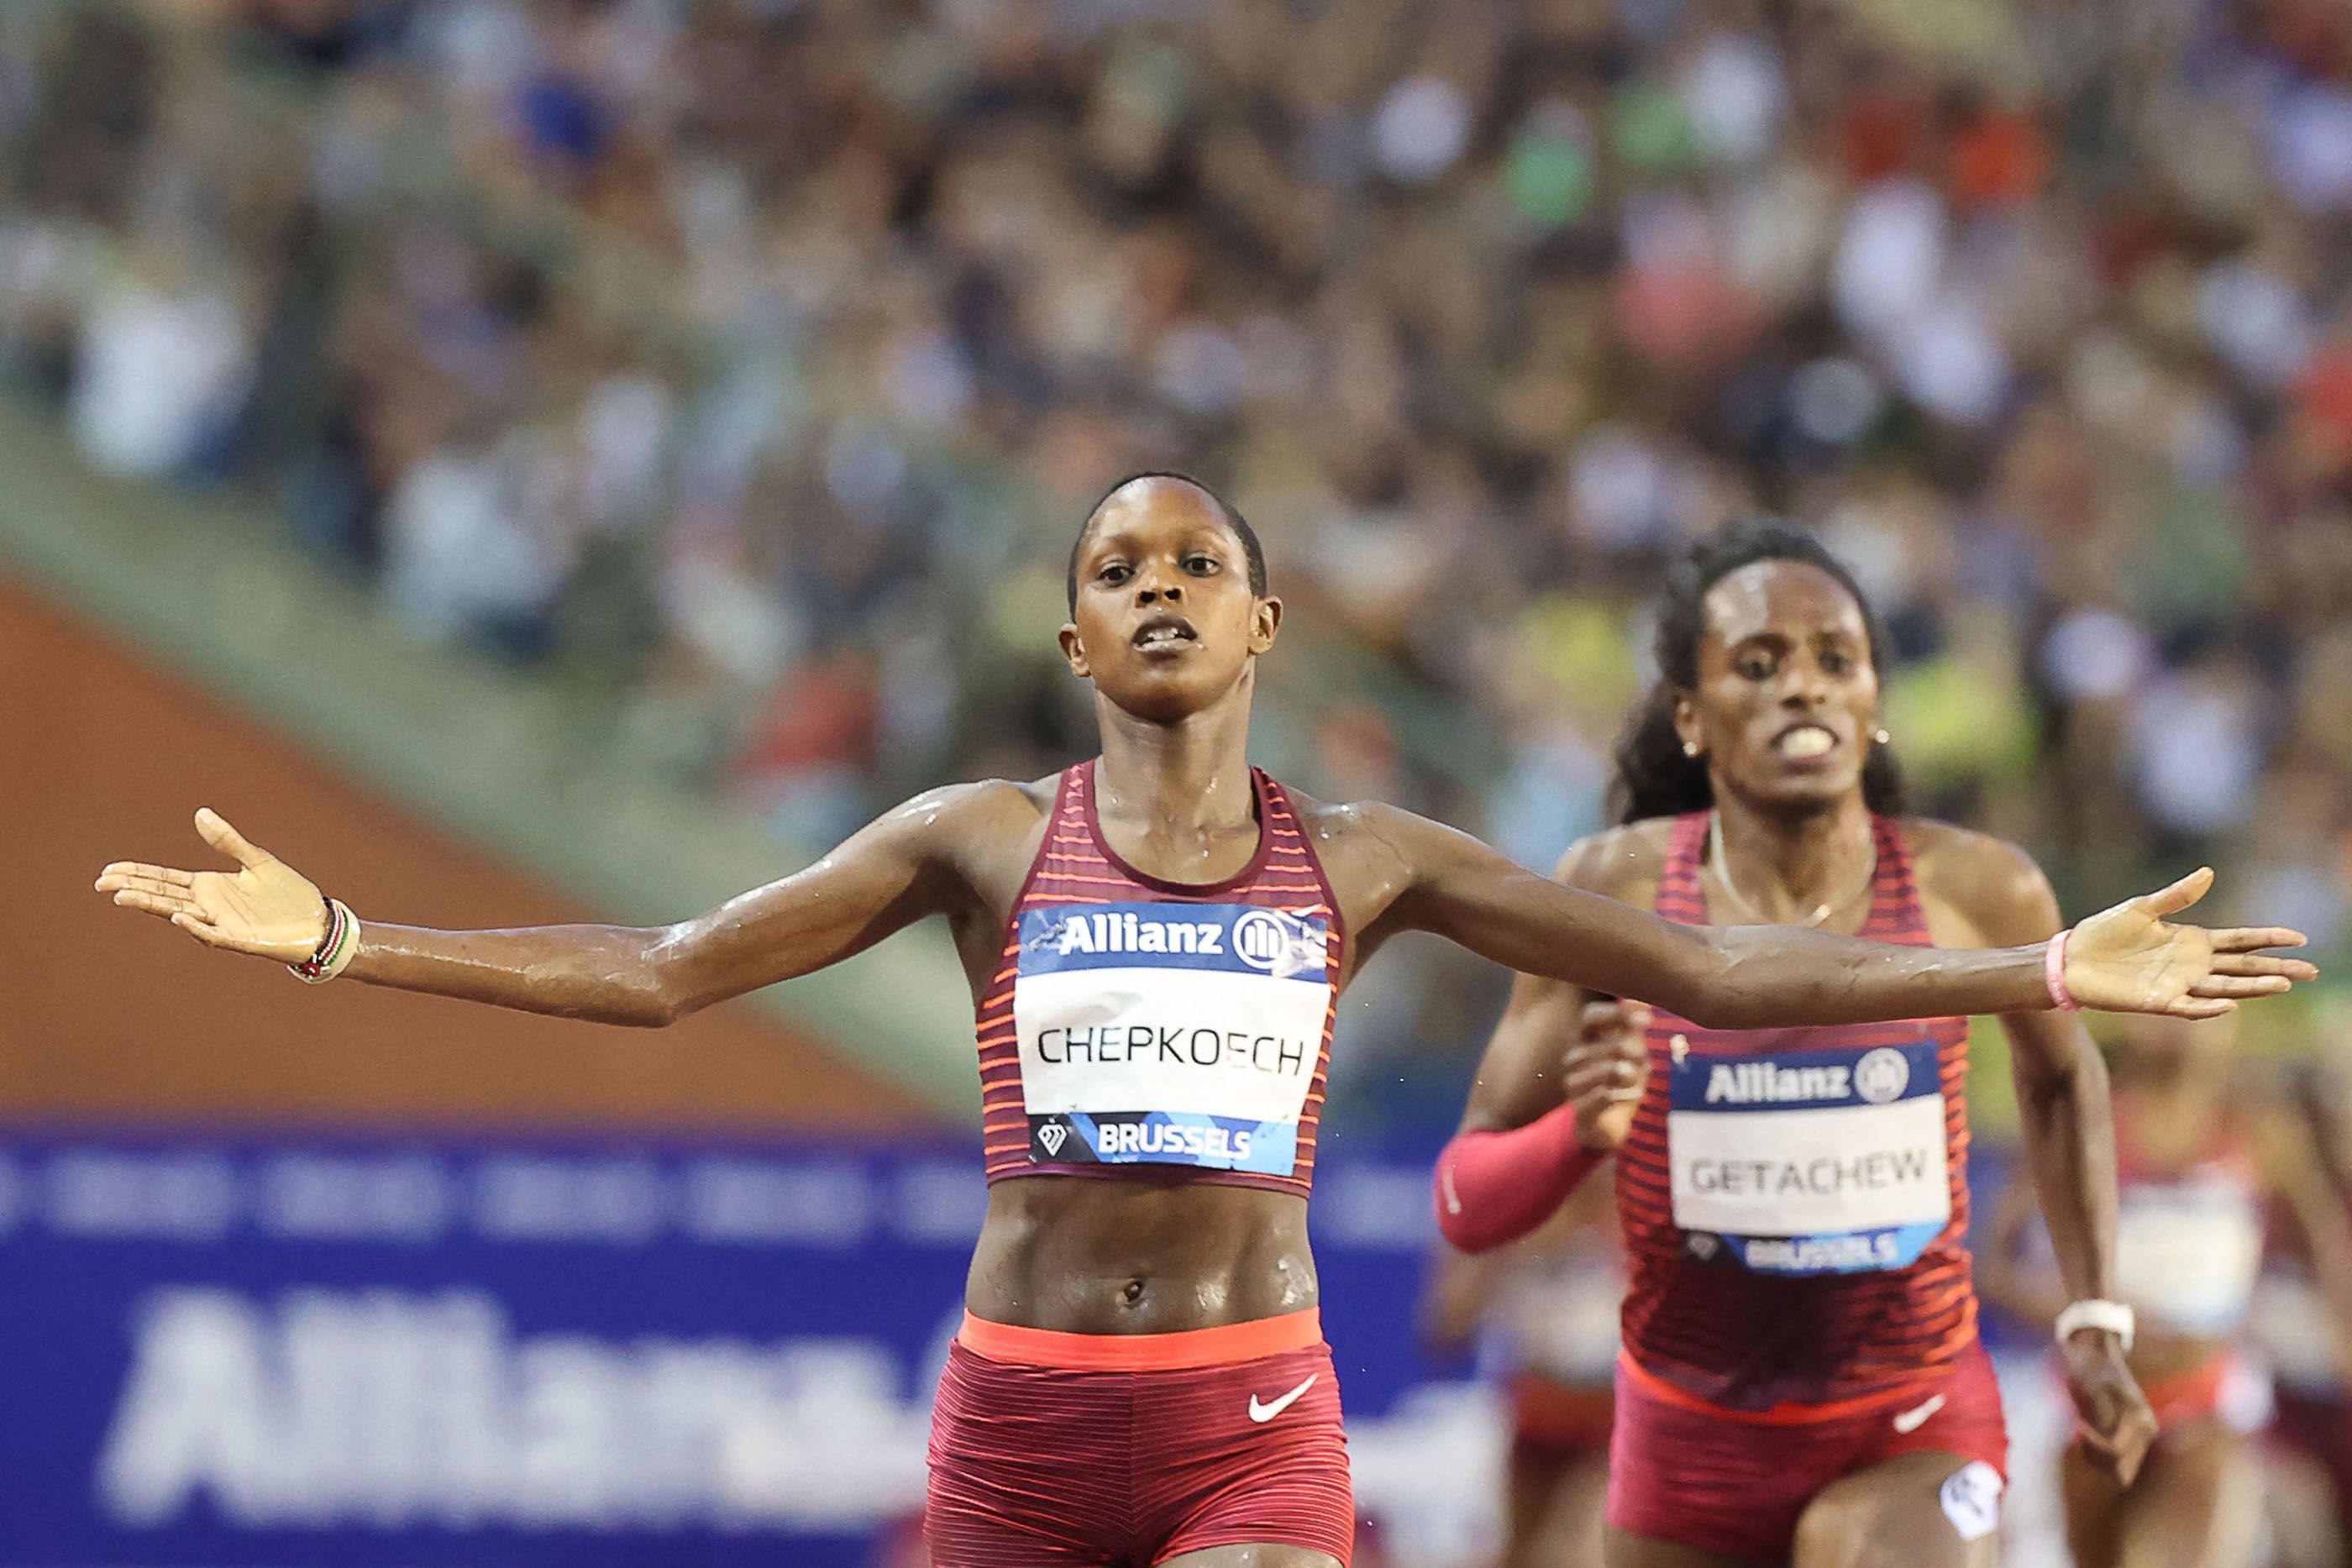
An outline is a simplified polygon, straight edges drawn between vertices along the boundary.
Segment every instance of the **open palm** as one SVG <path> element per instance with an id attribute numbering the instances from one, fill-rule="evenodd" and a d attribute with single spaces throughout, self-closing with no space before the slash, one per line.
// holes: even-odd
<path id="1" fill-rule="evenodd" d="M 96 882 L 97 891 L 112 894 L 115 904 L 162 917 L 208 946 L 295 964 L 310 959 L 322 940 L 328 928 L 324 899 L 316 886 L 285 863 L 251 843 L 217 814 L 206 808 L 194 814 L 195 829 L 207 844 L 236 862 L 236 872 L 189 871 L 139 862 L 120 862 L 108 865 Z"/>
<path id="2" fill-rule="evenodd" d="M 2238 999 L 2285 992 L 2293 983 L 2316 978 L 2317 969 L 2303 960 L 2274 956 L 2262 949 L 2303 946 L 2307 939 L 2296 930 L 2273 927 L 2210 929 L 2167 922 L 2203 896 L 2214 881 L 2211 869 L 2203 868 L 2160 891 L 2127 901 L 2081 922 L 2066 938 L 2064 975 L 2067 988 L 2083 1006 L 2107 1011 L 2158 1013 L 2189 1019 L 2211 1018 L 2231 1010 Z"/>

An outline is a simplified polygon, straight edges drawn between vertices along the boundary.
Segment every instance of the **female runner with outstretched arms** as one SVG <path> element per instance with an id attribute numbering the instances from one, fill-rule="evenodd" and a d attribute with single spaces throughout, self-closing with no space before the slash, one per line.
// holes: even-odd
<path id="1" fill-rule="evenodd" d="M 1348 1562 L 1353 1520 L 1332 1364 L 1320 1336 L 1305 1216 L 1333 1006 L 1339 986 L 1392 934 L 1426 929 L 1509 967 L 1655 1002 L 1727 1029 L 2049 1008 L 2066 988 L 2085 1005 L 2206 1016 L 2312 972 L 2256 950 L 2297 940 L 2283 930 L 2212 932 L 2164 923 L 2203 891 L 2201 877 L 2084 922 L 2053 967 L 2040 939 L 1990 952 L 1933 952 L 1811 932 L 1684 926 L 1527 873 L 1470 837 L 1383 804 L 1330 806 L 1291 793 L 1249 766 L 1245 746 L 1258 658 L 1273 647 L 1283 614 L 1247 525 L 1202 486 L 1175 476 L 1143 476 L 1121 485 L 1089 517 L 1074 549 L 1063 648 L 1074 674 L 1095 683 L 1100 757 L 1034 783 L 988 781 L 933 790 L 885 815 L 807 869 L 676 925 L 454 932 L 366 924 L 207 811 L 199 831 L 240 869 L 215 873 L 118 862 L 97 885 L 208 944 L 377 984 L 558 1015 L 648 1026 L 839 961 L 928 915 L 948 919 L 977 1005 L 990 1200 L 934 1424 L 928 1532 L 940 1568 L 1180 1563 L 1187 1568 L 1318 1568 Z"/>
<path id="2" fill-rule="evenodd" d="M 1990 1560 L 2007 1448 L 1998 1394 L 1978 1333 L 1967 1233 L 1966 1017 L 1999 1013 L 2011 1040 L 2027 1147 L 2071 1305 L 2060 1333 L 2090 1458 L 2128 1479 L 2154 1432 L 2147 1406 L 2123 1363 L 2131 1324 L 2113 1295 L 2116 1174 L 2105 1073 L 2090 1039 L 2061 1011 L 1941 1005 L 1903 1023 L 1763 1030 L 1700 1019 L 1642 986 L 1593 988 L 1536 976 L 1520 981 L 1437 1176 L 1438 1221 L 1459 1247 L 1493 1246 L 1535 1223 L 1612 1149 L 1629 1273 L 1612 1454 L 1607 1559 L 1612 1568 L 1708 1568 L 1729 1563 L 1960 1565 Z M 1669 578 L 1656 635 L 1661 683 L 1618 752 L 1624 825 L 1571 849 L 1559 880 L 1727 936 L 1776 919 L 1909 945 L 1913 951 L 2048 941 L 2060 919 L 2042 873 L 2012 845 L 1898 813 L 1899 783 L 1878 720 L 1880 632 L 1852 579 L 1809 534 L 1780 523 L 1750 523 L 1699 545 Z"/>

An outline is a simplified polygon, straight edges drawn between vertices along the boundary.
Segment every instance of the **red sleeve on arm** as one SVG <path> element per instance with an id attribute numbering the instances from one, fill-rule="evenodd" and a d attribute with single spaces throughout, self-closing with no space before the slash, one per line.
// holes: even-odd
<path id="1" fill-rule="evenodd" d="M 1461 1134 L 1444 1149 L 1437 1163 L 1434 1198 L 1436 1219 L 1442 1235 L 1459 1250 L 1475 1253 L 1489 1249 L 1530 1233 L 1548 1219 L 1576 1186 L 1608 1156 L 1586 1149 L 1577 1141 L 1574 1106 L 1565 1104 L 1528 1125 L 1506 1131 L 1481 1131 Z"/>

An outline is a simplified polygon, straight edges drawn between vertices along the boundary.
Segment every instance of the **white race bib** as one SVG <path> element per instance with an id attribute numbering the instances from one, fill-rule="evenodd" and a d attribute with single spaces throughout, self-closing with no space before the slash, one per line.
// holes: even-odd
<path id="1" fill-rule="evenodd" d="M 2263 1276 L 2259 1281 L 2248 1314 L 2249 1337 L 2284 1387 L 2323 1396 L 2344 1388 L 2344 1372 L 2336 1358 L 2337 1333 L 2326 1300 L 2315 1282 L 2298 1267 L 2289 1267 Z"/>
<path id="2" fill-rule="evenodd" d="M 1298 1123 L 1318 1060 L 1331 997 L 1328 921 L 1250 904 L 1122 903 L 1040 906 L 1021 915 L 1013 1008 L 1034 1163 L 1155 1163 L 1287 1175 L 1296 1164 Z"/>
<path id="3" fill-rule="evenodd" d="M 1567 1383 L 1606 1382 L 1617 1363 L 1625 1282 L 1622 1270 L 1602 1260 L 1571 1259 L 1534 1266 L 1511 1281 L 1501 1315 L 1518 1363 Z"/>
<path id="4" fill-rule="evenodd" d="M 1749 1057 L 1687 1056 L 1672 1066 L 1668 1138 L 1674 1218 L 1701 1257 L 1721 1253 L 1757 1271 L 1798 1275 L 1892 1270 L 1910 1265 L 1950 1222 L 1951 1202 L 1946 1113 L 1936 1044 L 1923 1040 L 1901 1046 L 1801 1051 Z"/>
<path id="5" fill-rule="evenodd" d="M 2122 1196 L 2117 1233 L 2116 1295 L 2149 1320 L 2176 1333 L 2207 1338 L 2230 1338 L 2244 1322 L 2259 1276 L 2263 1247 L 2263 1225 L 2253 1195 L 2242 1179 L 2226 1171 L 2214 1171 L 2184 1182 L 2128 1186 Z"/>

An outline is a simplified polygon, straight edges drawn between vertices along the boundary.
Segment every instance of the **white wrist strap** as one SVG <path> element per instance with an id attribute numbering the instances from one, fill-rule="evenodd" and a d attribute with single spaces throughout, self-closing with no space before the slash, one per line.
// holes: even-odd
<path id="1" fill-rule="evenodd" d="M 2063 1345 L 2077 1330 L 2089 1329 L 2111 1333 L 2117 1337 L 2122 1350 L 2128 1353 L 2133 1346 L 2136 1332 L 2136 1314 L 2130 1306 L 2111 1301 L 2093 1299 L 2075 1301 L 2062 1311 L 2056 1321 L 2055 1338 Z"/>

